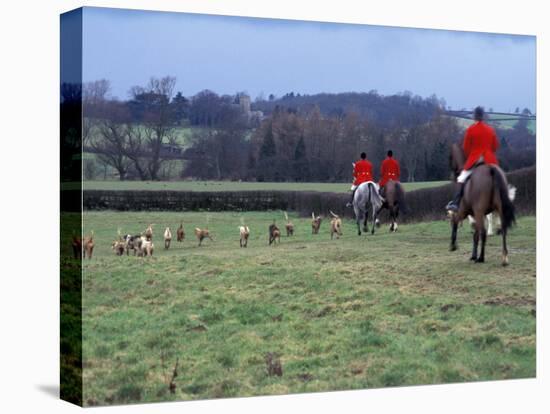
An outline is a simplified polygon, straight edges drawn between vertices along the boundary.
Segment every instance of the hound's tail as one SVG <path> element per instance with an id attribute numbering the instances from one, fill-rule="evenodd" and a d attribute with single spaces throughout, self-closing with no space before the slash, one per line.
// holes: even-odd
<path id="1" fill-rule="evenodd" d="M 493 177 L 494 184 L 499 194 L 501 200 L 502 208 L 502 230 L 504 231 L 509 228 L 513 226 L 515 222 L 515 209 L 510 198 L 510 192 L 504 176 L 501 172 L 494 167 L 491 167 L 491 174 Z M 515 190 L 513 195 L 515 196 Z"/>

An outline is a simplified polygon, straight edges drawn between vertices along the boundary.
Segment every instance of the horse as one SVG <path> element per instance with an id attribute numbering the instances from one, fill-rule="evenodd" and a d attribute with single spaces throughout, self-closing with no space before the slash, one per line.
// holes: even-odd
<path id="1" fill-rule="evenodd" d="M 355 191 L 353 202 L 353 207 L 357 223 L 358 235 L 362 235 L 360 222 L 363 220 L 363 231 L 368 233 L 368 212 L 369 210 L 368 205 L 369 203 L 372 213 L 372 229 L 371 234 L 374 234 L 376 219 L 376 212 L 382 207 L 382 200 L 378 192 L 377 185 L 370 180 L 359 185 Z"/>
<path id="2" fill-rule="evenodd" d="M 390 232 L 397 232 L 397 218 L 399 214 L 400 209 L 404 211 L 406 210 L 405 199 L 405 193 L 402 185 L 398 182 L 390 179 L 385 186 L 385 195 L 384 193 L 385 200 L 380 208 L 375 215 L 376 220 L 378 216 L 382 209 L 387 208 L 389 211 L 390 219 L 391 223 L 389 228 Z"/>
<path id="3" fill-rule="evenodd" d="M 455 143 L 453 143 L 451 147 L 450 158 L 451 176 L 451 180 L 456 183 L 458 176 L 463 168 L 465 161 L 465 155 L 463 151 L 462 147 Z M 490 236 L 494 235 L 493 226 L 493 216 L 491 212 L 485 216 L 485 220 L 488 228 L 487 235 Z M 513 201 L 515 197 L 515 187 L 511 187 L 509 193 L 509 198 Z M 470 214 L 468 218 L 470 224 L 474 229 L 475 225 L 475 220 Z"/>
<path id="4" fill-rule="evenodd" d="M 450 212 L 452 227 L 450 250 L 453 251 L 457 250 L 457 236 L 458 224 L 469 215 L 473 215 L 475 222 L 475 229 L 473 237 L 473 248 L 470 260 L 482 264 L 485 260 L 486 231 L 484 221 L 485 215 L 494 212 L 498 214 L 501 222 L 502 250 L 502 265 L 506 266 L 508 262 L 508 254 L 506 238 L 508 229 L 515 223 L 515 211 L 509 196 L 509 189 L 505 174 L 498 166 L 494 165 L 481 164 L 475 167 L 471 175 L 464 185 L 463 196 L 457 213 Z M 464 154 L 458 145 L 453 144 L 451 151 L 451 167 L 456 178 L 462 169 L 464 159 Z M 478 248 L 481 239 L 481 248 L 478 256 Z"/>

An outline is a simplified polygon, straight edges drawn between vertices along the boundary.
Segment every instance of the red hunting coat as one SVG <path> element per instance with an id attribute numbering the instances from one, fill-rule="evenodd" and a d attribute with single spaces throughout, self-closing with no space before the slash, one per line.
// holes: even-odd
<path id="1" fill-rule="evenodd" d="M 463 168 L 465 170 L 471 169 L 479 159 L 482 155 L 486 164 L 491 164 L 498 165 L 498 161 L 495 154 L 499 146 L 499 142 L 495 132 L 492 127 L 482 122 L 477 122 L 468 128 L 465 134 L 463 148 L 464 146 L 464 152 L 467 159 Z"/>
<path id="2" fill-rule="evenodd" d="M 381 163 L 381 178 L 379 182 L 380 187 L 383 187 L 390 179 L 395 181 L 399 181 L 400 177 L 400 167 L 399 162 L 392 157 L 388 157 Z"/>
<path id="3" fill-rule="evenodd" d="M 353 174 L 354 180 L 353 185 L 357 186 L 364 182 L 373 180 L 372 168 L 372 164 L 367 160 L 363 160 L 361 159 L 355 163 Z"/>

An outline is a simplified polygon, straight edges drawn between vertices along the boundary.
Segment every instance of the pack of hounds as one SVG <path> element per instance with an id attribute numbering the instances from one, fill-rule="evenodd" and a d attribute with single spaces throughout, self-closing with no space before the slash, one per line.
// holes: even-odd
<path id="1" fill-rule="evenodd" d="M 153 256 L 155 248 L 153 241 L 153 228 L 154 224 L 149 224 L 145 231 L 135 235 L 129 234 L 123 234 L 119 227 L 117 237 L 111 244 L 112 251 L 118 256 L 129 255 L 140 257 L 149 257 Z M 94 239 L 94 231 L 92 230 L 89 235 L 82 238 L 73 235 L 72 240 L 72 246 L 74 258 L 77 259 L 85 258 L 92 259 L 95 244 Z M 338 238 L 343 235 L 342 228 L 342 219 L 336 214 L 330 211 L 331 216 L 330 223 L 330 233 L 331 239 Z M 274 220 L 269 226 L 268 231 L 268 245 L 274 245 L 280 243 L 281 235 L 281 231 Z M 250 229 L 241 217 L 241 226 L 239 226 L 239 243 L 241 248 L 247 248 L 250 235 Z M 201 229 L 197 227 L 193 230 L 198 242 L 198 246 L 202 246 L 203 240 L 208 239 L 213 242 L 214 239 L 208 228 Z M 312 212 L 311 226 L 312 230 L 312 234 L 319 234 L 323 217 Z M 295 232 L 295 226 L 289 218 L 286 212 L 284 212 L 286 222 L 285 227 L 287 237 L 292 237 Z M 172 232 L 170 227 L 166 227 L 163 235 L 164 241 L 164 249 L 166 250 L 170 248 L 172 240 Z M 185 233 L 183 222 L 182 221 L 176 231 L 176 242 L 183 242 L 185 238 Z"/>
<path id="2" fill-rule="evenodd" d="M 116 256 L 130 255 L 130 251 L 134 256 L 143 257 L 153 256 L 154 251 L 153 234 L 153 224 L 149 224 L 145 231 L 136 235 L 127 234 L 123 235 L 120 228 L 118 231 L 118 238 L 112 242 L 111 247 Z M 87 258 L 92 259 L 95 244 L 93 229 L 88 236 L 81 238 L 73 234 L 72 239 L 72 245 L 73 255 L 75 259 Z M 329 210 L 330 216 L 329 228 L 331 240 L 335 237 L 340 238 L 343 234 L 341 217 Z M 268 245 L 274 245 L 280 243 L 281 231 L 274 220 L 268 229 Z M 241 217 L 241 226 L 239 226 L 239 243 L 241 248 L 247 248 L 250 235 L 250 229 Z M 197 227 L 193 230 L 198 242 L 198 246 L 202 246 L 202 242 L 206 239 L 215 241 L 208 228 L 201 229 Z M 312 234 L 319 234 L 323 217 L 312 212 L 311 221 Z M 286 237 L 293 237 L 295 230 L 295 226 L 289 218 L 286 212 L 284 212 Z M 172 241 L 172 233 L 170 227 L 166 227 L 163 236 L 165 250 L 169 249 Z M 185 231 L 182 221 L 176 231 L 176 241 L 182 243 L 185 238 Z M 487 214 L 486 221 L 489 227 L 488 235 L 493 235 L 493 219 L 492 214 Z M 510 191 L 510 198 L 515 199 L 515 189 L 513 186 Z M 473 218 L 469 217 L 470 225 L 474 223 Z"/>

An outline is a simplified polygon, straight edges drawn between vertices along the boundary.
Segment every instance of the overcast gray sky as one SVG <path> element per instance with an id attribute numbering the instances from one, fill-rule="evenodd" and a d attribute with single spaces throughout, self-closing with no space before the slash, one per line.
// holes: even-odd
<path id="1" fill-rule="evenodd" d="M 455 109 L 470 108 L 480 105 L 499 111 L 512 111 L 517 107 L 536 110 L 536 41 L 534 36 L 522 36 L 375 26 L 308 22 L 114 9 L 84 8 L 83 57 L 84 81 L 106 78 L 111 81 L 113 95 L 126 100 L 130 88 L 135 85 L 145 85 L 150 77 L 173 76 L 177 78 L 177 89 L 187 96 L 209 88 L 219 94 L 247 91 L 253 99 L 262 92 L 266 97 L 271 93 L 280 96 L 288 92 L 313 94 L 321 92 L 365 92 L 374 89 L 385 95 L 408 91 L 425 97 L 435 93 Z"/>

